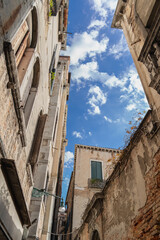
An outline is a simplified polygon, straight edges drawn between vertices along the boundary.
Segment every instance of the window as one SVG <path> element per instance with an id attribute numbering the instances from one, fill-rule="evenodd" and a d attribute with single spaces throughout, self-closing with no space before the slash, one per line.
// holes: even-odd
<path id="1" fill-rule="evenodd" d="M 36 163 L 37 163 L 40 149 L 44 129 L 47 116 L 48 115 L 44 114 L 40 113 L 40 115 L 38 119 L 37 124 L 35 131 L 32 145 L 29 158 L 29 162 L 31 166 L 32 170 L 32 172 L 34 172 Z"/>
<path id="2" fill-rule="evenodd" d="M 24 109 L 24 114 L 26 126 L 28 125 L 29 118 L 31 113 L 35 98 L 38 90 L 40 74 L 40 64 L 38 56 L 34 65 L 33 70 L 30 77 L 30 81 L 28 83 L 26 87 L 25 92 L 23 95 Z"/>
<path id="3" fill-rule="evenodd" d="M 102 180 L 102 162 L 96 161 L 91 161 L 91 179 L 98 179 Z"/>
<path id="4" fill-rule="evenodd" d="M 35 7 L 34 7 L 30 13 L 26 18 L 24 22 L 14 36 L 12 40 L 12 47 L 14 51 L 15 55 L 15 62 L 17 67 L 19 79 L 20 86 L 22 83 L 25 75 L 31 59 L 35 50 L 36 44 L 37 46 L 38 32 L 38 20 L 37 11 Z"/>

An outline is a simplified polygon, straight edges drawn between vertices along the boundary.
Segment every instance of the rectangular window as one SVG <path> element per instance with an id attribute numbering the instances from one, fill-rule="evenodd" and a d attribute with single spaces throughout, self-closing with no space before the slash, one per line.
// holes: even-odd
<path id="1" fill-rule="evenodd" d="M 91 179 L 98 179 L 102 180 L 102 162 L 95 161 L 91 161 Z"/>
<path id="2" fill-rule="evenodd" d="M 40 114 L 39 118 L 38 119 L 34 135 L 33 140 L 33 141 L 29 157 L 29 162 L 31 165 L 32 171 L 33 173 L 35 169 L 34 169 L 36 164 L 38 160 L 39 153 L 42 140 L 43 134 L 44 129 L 46 120 L 47 118 L 47 114 Z"/>

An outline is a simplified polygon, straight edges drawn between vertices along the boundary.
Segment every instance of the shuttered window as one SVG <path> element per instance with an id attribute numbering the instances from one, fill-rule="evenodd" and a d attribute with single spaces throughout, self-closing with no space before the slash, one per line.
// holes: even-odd
<path id="1" fill-rule="evenodd" d="M 35 132 L 32 145 L 29 159 L 29 163 L 31 164 L 32 171 L 34 171 L 35 164 L 37 163 L 39 152 L 41 144 L 44 128 L 47 116 L 47 114 L 44 114 L 39 116 Z"/>
<path id="2" fill-rule="evenodd" d="M 102 162 L 95 161 L 91 161 L 91 178 L 94 179 L 98 179 L 102 180 Z"/>

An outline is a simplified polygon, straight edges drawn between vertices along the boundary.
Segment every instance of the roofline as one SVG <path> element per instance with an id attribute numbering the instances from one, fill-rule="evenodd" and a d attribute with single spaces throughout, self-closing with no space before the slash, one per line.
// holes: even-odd
<path id="1" fill-rule="evenodd" d="M 111 28 L 115 28 L 122 29 L 122 26 L 117 24 L 118 22 L 121 18 L 123 14 L 123 12 L 122 12 L 126 4 L 127 0 L 118 0 L 118 1 L 115 12 L 113 18 L 111 26 Z"/>
<path id="2" fill-rule="evenodd" d="M 75 144 L 75 150 L 78 148 L 80 148 L 92 150 L 100 151 L 113 152 L 120 152 L 121 150 L 120 149 L 110 148 L 100 147 L 87 145 Z"/>

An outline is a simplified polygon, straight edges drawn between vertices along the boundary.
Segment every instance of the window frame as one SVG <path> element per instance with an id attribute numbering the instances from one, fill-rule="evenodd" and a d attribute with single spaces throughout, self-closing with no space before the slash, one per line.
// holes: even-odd
<path id="1" fill-rule="evenodd" d="M 91 166 L 92 168 L 91 162 L 101 162 L 102 170 L 102 179 L 99 180 L 103 180 L 104 178 L 103 165 L 103 161 L 101 160 L 94 159 L 90 159 L 90 179 L 92 179 L 92 170 Z"/>

